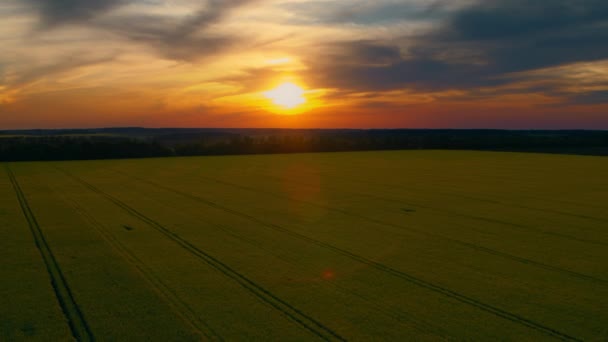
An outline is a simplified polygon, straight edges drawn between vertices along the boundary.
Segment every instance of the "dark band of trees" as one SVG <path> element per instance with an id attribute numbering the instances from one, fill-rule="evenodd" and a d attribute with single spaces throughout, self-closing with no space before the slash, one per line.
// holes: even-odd
<path id="1" fill-rule="evenodd" d="M 269 129 L 163 129 L 119 128 L 115 129 L 57 131 L 6 131 L 0 135 L 0 161 L 70 160 L 138 158 L 153 157 L 285 153 L 418 149 L 449 149 L 540 152 L 600 155 L 608 155 L 608 131 L 512 131 L 490 130 L 291 130 Z"/>

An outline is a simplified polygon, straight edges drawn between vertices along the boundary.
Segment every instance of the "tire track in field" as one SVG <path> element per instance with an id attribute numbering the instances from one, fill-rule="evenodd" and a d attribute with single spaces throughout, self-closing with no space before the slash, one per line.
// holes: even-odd
<path id="1" fill-rule="evenodd" d="M 265 194 L 276 198 L 285 199 L 310 205 L 330 211 L 338 212 L 344 215 L 367 221 L 368 222 L 408 231 L 425 236 L 446 241 L 485 253 L 500 257 L 565 275 L 571 277 L 600 284 L 604 286 L 608 286 L 608 280 L 595 277 L 585 274 L 551 265 L 496 250 L 472 243 L 448 237 L 443 235 L 431 233 L 427 231 L 407 226 L 392 223 L 379 220 L 355 213 L 305 200 L 296 199 L 270 192 L 205 176 L 198 176 L 197 178 L 204 179 L 226 185 L 246 190 L 251 192 Z M 115 172 L 130 178 L 145 182 L 156 187 L 161 185 L 127 174 L 121 171 L 113 170 Z"/>
<path id="2" fill-rule="evenodd" d="M 473 220 L 487 222 L 501 225 L 525 232 L 533 231 L 539 234 L 548 235 L 579 242 L 604 246 L 608 246 L 608 242 L 599 241 L 581 238 L 574 236 L 540 229 L 533 226 L 520 224 L 479 216 L 459 213 L 454 211 L 443 209 L 430 207 L 420 204 L 415 204 L 400 200 L 382 197 L 366 193 L 349 191 L 349 193 L 361 196 L 372 198 L 389 202 L 403 204 L 414 207 L 421 208 L 441 213 L 447 214 L 447 216 L 452 216 L 461 217 Z M 480 202 L 487 202 L 507 206 L 532 210 L 544 211 L 555 214 L 559 214 L 592 220 L 602 222 L 608 221 L 604 219 L 585 215 L 579 215 L 553 210 L 509 204 L 500 201 L 467 196 L 443 192 L 444 196 L 468 199 Z M 261 177 L 286 182 L 310 186 L 311 184 L 290 178 L 285 178 L 258 172 L 254 173 Z M 366 180 L 352 179 L 351 177 L 351 181 L 392 188 L 393 186 Z M 398 187 L 412 192 L 412 189 L 401 186 Z M 321 175 L 322 173 L 307 172 L 310 174 Z M 121 172 L 114 170 L 116 172 Z"/>
<path id="3" fill-rule="evenodd" d="M 542 208 L 506 203 L 503 201 L 489 198 L 477 197 L 475 194 L 471 195 L 460 195 L 456 193 L 441 191 L 444 196 L 463 198 L 476 201 L 493 203 L 536 211 L 541 211 L 568 216 L 586 219 L 601 222 L 608 222 L 608 219 L 604 218 L 600 218 L 583 214 L 579 214 L 552 209 Z M 600 207 L 593 205 L 575 202 L 544 198 L 542 197 L 530 195 L 525 195 L 525 197 L 532 198 L 559 203 L 572 204 L 580 206 L 592 207 L 599 209 L 604 209 L 604 207 Z M 393 188 L 396 186 L 375 182 L 369 180 L 350 178 L 351 181 L 386 187 Z M 420 190 L 424 191 L 427 190 L 419 187 L 410 187 L 400 186 L 397 187 L 406 190 Z M 440 179 L 449 183 L 453 183 L 455 179 L 443 177 Z M 463 190 L 452 186 L 451 189 L 457 191 L 461 191 Z M 319 175 L 328 172 L 318 172 L 313 174 Z M 508 180 L 517 180 L 519 179 L 509 177 Z M 431 169 L 424 169 L 424 171 L 433 171 L 432 167 Z M 332 164 L 325 162 L 323 164 L 332 166 Z"/>
<path id="4" fill-rule="evenodd" d="M 453 211 L 442 209 L 438 209 L 418 204 L 413 206 L 433 211 L 438 211 L 443 212 L 452 216 L 459 217 L 507 226 L 514 228 L 520 231 L 527 232 L 531 231 L 545 235 L 553 236 L 582 243 L 591 244 L 602 246 L 608 246 L 608 243 L 604 242 L 581 238 L 575 236 L 539 229 L 533 226 L 515 223 L 491 218 L 467 214 L 464 214 Z M 376 199 L 398 203 L 404 203 L 398 200 L 379 197 Z M 373 195 L 365 195 L 370 197 Z"/>
<path id="5" fill-rule="evenodd" d="M 171 307 L 184 322 L 198 334 L 204 336 L 213 341 L 223 341 L 224 339 L 216 332 L 203 320 L 199 316 L 188 304 L 184 301 L 166 284 L 140 259 L 133 253 L 121 242 L 101 223 L 89 213 L 75 200 L 64 198 L 97 232 L 114 250 L 118 254 L 130 265 L 137 270 L 150 285 L 155 293 Z"/>
<path id="6" fill-rule="evenodd" d="M 463 214 L 455 211 L 435 208 L 420 204 L 415 204 L 396 199 L 383 197 L 365 193 L 355 193 L 355 194 L 388 202 L 403 204 L 414 207 L 447 214 L 449 216 L 459 217 L 468 219 L 496 224 L 513 228 L 516 230 L 524 232 L 534 232 L 539 234 L 552 236 L 564 239 L 587 244 L 592 244 L 602 246 L 608 246 L 608 243 L 600 241 L 586 239 L 566 234 L 559 233 L 537 228 L 533 226 L 515 223 L 491 218 L 467 214 Z M 294 181 L 290 180 L 288 181 L 292 182 Z"/>
<path id="7" fill-rule="evenodd" d="M 366 193 L 349 191 L 349 193 L 357 195 L 376 199 L 394 203 L 404 204 L 410 206 L 447 214 L 453 216 L 465 218 L 473 220 L 487 222 L 501 225 L 513 228 L 520 231 L 527 232 L 533 231 L 540 234 L 552 236 L 583 243 L 592 244 L 603 246 L 608 246 L 608 243 L 600 241 L 585 239 L 570 235 L 553 232 L 537 228 L 533 226 L 520 224 L 484 217 L 473 215 L 459 213 L 451 210 L 441 209 L 431 207 L 420 204 L 415 204 L 401 200 L 388 198 L 383 197 Z M 290 178 L 286 178 L 263 174 L 258 174 L 258 175 L 265 178 L 274 179 L 279 181 L 310 186 L 311 184 Z M 463 197 L 456 195 L 451 195 L 454 197 L 469 199 L 468 197 Z M 371 184 L 380 185 L 376 183 L 366 182 Z M 200 178 L 206 178 L 201 176 Z M 387 187 L 387 185 L 381 185 Z"/>
<path id="8" fill-rule="evenodd" d="M 273 294 L 269 291 L 211 255 L 192 244 L 164 226 L 146 216 L 115 197 L 106 193 L 89 183 L 66 171 L 55 166 L 57 169 L 94 192 L 104 197 L 130 214 L 135 217 L 146 223 L 211 267 L 233 280 L 250 293 L 264 303 L 269 305 L 281 313 L 289 319 L 320 338 L 327 341 L 339 340 L 340 341 L 346 341 L 347 340 L 329 328 Z"/>
<path id="9" fill-rule="evenodd" d="M 354 296 L 364 302 L 378 312 L 401 323 L 408 324 L 408 327 L 425 334 L 431 334 L 446 339 L 448 334 L 439 327 L 423 321 L 407 313 L 397 309 L 387 308 L 379 304 L 373 299 L 360 293 L 355 292 L 347 287 L 332 282 L 328 285 L 335 288 L 337 292 Z M 174 292 L 157 277 L 151 274 L 151 271 L 142 271 L 139 265 L 146 269 L 146 265 L 130 252 L 113 236 L 109 239 L 116 240 L 117 248 L 126 252 L 127 256 L 122 257 L 136 260 L 132 266 L 136 268 L 146 277 L 150 276 L 156 279 L 148 280 L 156 287 L 155 283 L 160 283 L 161 287 L 165 288 L 171 293 L 171 297 L 175 298 L 190 312 L 190 316 L 195 315 L 194 310 L 189 307 L 185 302 L 181 301 Z M 249 245 L 264 251 L 295 267 L 301 267 L 291 261 L 284 258 L 270 249 L 262 247 L 250 239 L 245 238 L 235 233 L 226 226 L 218 225 L 213 225 L 226 234 Z M 71 199 L 67 199 L 72 205 L 76 211 L 80 213 L 90 224 L 101 227 L 104 226 L 100 223 L 75 201 Z M 99 232 L 105 239 L 105 232 Z M 188 321 L 198 331 L 197 326 Z M 208 337 L 213 338 L 203 332 L 200 333 Z M 178 307 L 181 306 L 179 304 L 169 303 Z M 164 297 L 169 297 L 162 293 L 160 295 Z M 122 255 L 121 250 L 116 252 Z M 157 290 L 162 292 L 162 288 Z M 107 241 L 112 245 L 114 243 Z"/>
<path id="10" fill-rule="evenodd" d="M 492 203 L 492 204 L 511 207 L 516 208 L 525 209 L 531 211 L 536 211 L 543 212 L 582 219 L 584 219 L 599 222 L 608 222 L 608 220 L 606 219 L 596 217 L 582 214 L 578 214 L 554 209 L 545 208 L 541 208 L 517 204 L 511 203 L 507 203 L 502 200 L 478 197 L 474 195 L 466 195 L 455 193 L 447 192 L 443 192 L 443 195 L 456 198 L 460 198 L 480 202 Z M 386 187 L 395 187 L 380 183 L 372 182 L 366 182 L 369 184 Z M 402 186 L 396 186 L 396 188 L 409 189 Z M 413 190 L 410 187 L 409 190 Z M 455 190 L 460 190 L 456 188 Z M 419 190 L 423 189 L 418 188 Z"/>
<path id="11" fill-rule="evenodd" d="M 358 293 L 344 286 L 339 285 L 331 281 L 328 286 L 335 288 L 337 292 L 354 296 L 364 302 L 378 312 L 401 323 L 407 324 L 409 328 L 412 328 L 422 333 L 434 335 L 444 339 L 448 337 L 448 333 L 438 326 L 429 323 L 417 318 L 410 314 L 397 309 L 389 308 L 383 306 L 379 304 L 373 299 L 360 293 Z M 265 248 L 259 245 L 252 240 L 239 235 L 231 230 L 227 226 L 212 224 L 217 228 L 226 234 L 236 239 L 261 250 L 276 257 L 281 260 L 295 267 L 301 267 L 292 261 L 284 258 L 271 249 Z"/>
<path id="12" fill-rule="evenodd" d="M 516 208 L 525 209 L 531 211 L 537 211 L 589 220 L 597 222 L 608 222 L 607 219 L 581 214 L 546 208 L 541 208 L 511 203 L 507 203 L 503 200 L 482 197 L 478 197 L 475 194 L 471 195 L 456 193 L 463 190 L 462 189 L 450 187 L 457 192 L 451 192 L 441 191 L 441 195 L 459 199 L 465 199 L 473 201 L 488 203 Z M 400 185 L 389 185 L 373 181 L 358 179 L 352 179 L 352 181 L 388 188 L 395 188 L 410 191 L 420 190 L 424 191 L 425 189 L 418 187 L 408 187 Z M 547 199 L 536 197 L 537 198 L 546 201 Z M 470 216 L 473 218 L 482 218 L 475 216 Z M 528 198 L 536 198 L 533 196 L 528 196 Z M 450 213 L 448 210 L 444 212 Z M 504 223 L 504 221 L 500 221 L 500 223 Z"/>
<path id="13" fill-rule="evenodd" d="M 78 341 L 94 341 L 94 336 L 80 308 L 73 297 L 72 292 L 55 257 L 52 252 L 25 196 L 9 164 L 5 164 L 6 169 L 21 207 L 23 213 L 27 221 L 37 247 L 45 264 L 56 297 L 67 321 L 73 336 Z"/>
<path id="14" fill-rule="evenodd" d="M 545 212 L 584 219 L 599 222 L 608 222 L 608 219 L 562 211 L 553 209 L 542 208 L 506 203 L 504 201 L 486 198 L 477 197 L 474 195 L 463 195 L 456 193 L 448 192 L 439 190 L 435 190 L 435 192 L 440 192 L 444 196 L 455 198 L 463 198 L 479 202 L 484 202 L 496 204 L 535 211 Z M 400 185 L 389 185 L 364 179 L 349 178 L 350 181 L 384 187 L 393 189 L 396 188 L 411 191 L 421 190 L 426 191 L 427 189 L 420 188 L 410 186 L 408 187 Z M 271 178 L 291 181 L 293 179 L 287 179 L 258 172 L 256 174 Z M 303 172 L 314 175 L 319 175 L 326 174 L 329 172 L 309 172 L 303 171 Z M 535 198 L 547 201 L 546 198 L 532 196 L 528 195 L 527 198 Z M 433 209 L 440 212 L 452 213 L 451 212 L 439 209 Z M 541 230 L 535 230 L 542 233 L 551 233 Z M 588 206 L 587 204 L 574 203 L 574 204 Z M 461 189 L 450 187 L 457 191 L 461 191 Z M 469 218 L 477 219 L 479 217 L 473 216 Z M 592 239 L 584 241 L 593 243 Z M 449 181 L 451 180 L 447 178 L 442 179 Z M 557 201 L 551 198 L 551 201 L 555 202 Z M 562 235 L 565 237 L 572 237 L 567 235 Z M 327 163 L 323 163 L 326 165 L 331 165 Z M 505 223 L 502 221 L 498 223 Z"/>
<path id="15" fill-rule="evenodd" d="M 375 299 L 355 291 L 345 286 L 340 285 L 334 282 L 329 282 L 328 285 L 332 287 L 338 292 L 356 297 L 380 313 L 401 323 L 409 324 L 408 326 L 424 334 L 431 334 L 443 339 L 448 339 L 449 334 L 445 330 L 438 326 L 429 323 L 417 318 L 413 315 L 398 309 L 389 308 L 377 303 Z M 214 225 L 226 234 L 251 246 L 272 255 L 296 268 L 302 266 L 285 258 L 279 254 L 273 249 L 262 247 L 254 239 L 246 238 L 230 230 L 227 226 Z"/>
<path id="16" fill-rule="evenodd" d="M 374 268 L 418 286 L 471 306 L 499 317 L 554 337 L 563 340 L 578 341 L 582 340 L 531 320 L 519 315 L 480 301 L 471 297 L 464 295 L 445 287 L 427 281 L 391 267 L 322 241 L 299 233 L 276 224 L 265 221 L 251 215 L 237 211 L 195 195 L 191 194 L 150 181 L 145 180 L 144 182 L 194 200 L 230 214 L 241 217 L 273 230 L 289 235 L 293 237 L 332 251 L 356 261 Z"/>

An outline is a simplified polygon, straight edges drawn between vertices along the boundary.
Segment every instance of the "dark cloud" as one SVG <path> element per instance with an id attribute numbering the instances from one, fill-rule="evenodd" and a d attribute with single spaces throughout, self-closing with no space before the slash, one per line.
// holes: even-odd
<path id="1" fill-rule="evenodd" d="M 505 39 L 533 34 L 546 34 L 570 28 L 578 28 L 600 22 L 605 22 L 608 14 L 608 4 L 602 0 L 538 0 L 534 1 L 524 0 L 495 0 L 491 1 L 483 1 L 459 12 L 449 20 L 447 24 L 440 32 L 441 37 L 462 40 L 468 40 Z"/>
<path id="2" fill-rule="evenodd" d="M 431 58 L 412 57 L 400 59 L 396 62 L 384 65 L 376 65 L 344 62 L 350 60 L 359 60 L 359 57 L 345 55 L 340 58 L 328 58 L 321 62 L 315 62 L 314 77 L 322 84 L 344 89 L 351 89 L 359 91 L 373 90 L 377 91 L 413 87 L 419 90 L 436 90 L 467 87 L 499 85 L 508 81 L 489 78 L 486 78 L 487 74 L 484 66 L 468 64 L 458 64 Z M 361 46 L 359 42 L 353 42 L 349 51 L 364 49 L 368 44 Z"/>
<path id="3" fill-rule="evenodd" d="M 181 37 L 191 35 L 199 30 L 204 29 L 220 21 L 235 8 L 254 2 L 256 0 L 209 0 L 206 5 L 193 16 L 187 19 L 179 25 L 179 27 L 170 34 L 170 38 L 174 38 L 178 39 Z"/>
<path id="4" fill-rule="evenodd" d="M 98 27 L 116 34 L 123 38 L 151 46 L 166 57 L 178 60 L 193 60 L 205 56 L 216 54 L 232 47 L 241 42 L 241 37 L 227 35 L 211 34 L 209 29 L 215 24 L 220 22 L 235 9 L 257 0 L 208 0 L 202 9 L 191 16 L 183 19 L 177 19 L 160 15 L 142 15 L 116 16 L 99 20 L 95 23 Z"/>
<path id="5" fill-rule="evenodd" d="M 449 47 L 455 43 L 464 46 L 473 52 L 479 51 L 495 71 L 504 73 L 525 71 L 575 62 L 600 60 L 608 57 L 608 17 L 608 2 L 599 0 L 539 0 L 535 1 L 513 0 L 494 0 L 485 2 L 458 12 L 438 31 L 429 36 L 428 44 L 433 44 L 432 48 Z"/>
<path id="6" fill-rule="evenodd" d="M 572 96 L 568 98 L 568 102 L 572 104 L 588 105 L 591 104 L 608 104 L 608 90 L 603 90 L 599 91 L 593 91 Z"/>
<path id="7" fill-rule="evenodd" d="M 101 16 L 112 9 L 137 0 L 26 0 L 40 12 L 40 28 L 49 29 L 62 24 L 77 24 L 93 27 L 114 33 L 125 39 L 149 45 L 162 53 L 165 57 L 178 60 L 191 60 L 223 51 L 240 42 L 240 38 L 226 35 L 211 34 L 208 29 L 213 25 L 218 23 L 238 7 L 251 3 L 257 0 L 212 0 L 202 1 L 201 9 L 186 18 L 177 18 L 167 15 L 157 15 L 139 14 L 121 15 L 115 12 L 110 16 Z"/>
<path id="8" fill-rule="evenodd" d="M 289 3 L 282 5 L 285 9 L 294 15 L 290 20 L 290 23 L 307 24 L 343 24 L 374 25 L 392 23 L 406 20 L 411 21 L 422 21 L 435 20 L 441 18 L 447 14 L 445 6 L 442 6 L 440 1 L 433 1 L 425 4 L 408 2 L 362 1 L 325 0 L 323 1 L 310 1 L 294 3 Z"/>
<path id="9" fill-rule="evenodd" d="M 79 22 L 91 19 L 98 15 L 126 2 L 128 0 L 26 0 L 36 6 L 39 11 L 41 19 L 41 23 L 43 27 L 50 27 L 65 23 Z"/>
<path id="10" fill-rule="evenodd" d="M 380 51 L 387 49 L 385 44 L 356 41 L 331 47 L 325 53 L 325 58 L 317 57 L 309 62 L 315 66 L 315 76 L 321 84 L 356 90 L 379 90 L 405 88 L 426 90 L 465 89 L 503 85 L 525 79 L 525 72 L 581 62 L 589 62 L 608 59 L 608 2 L 597 0 L 538 0 L 534 1 L 514 0 L 485 0 L 455 11 L 434 30 L 418 36 L 404 38 L 401 42 L 403 56 L 383 66 L 373 62 L 365 62 L 371 56 L 383 55 Z M 336 53 L 336 48 L 342 51 L 341 55 Z"/>
<path id="11" fill-rule="evenodd" d="M 401 60 L 401 51 L 399 47 L 386 44 L 381 44 L 371 41 L 359 41 L 355 43 L 337 43 L 332 46 L 334 58 L 342 58 L 345 54 L 349 56 L 349 59 L 342 59 L 342 63 L 349 64 L 380 65 L 385 65 L 398 62 Z"/>

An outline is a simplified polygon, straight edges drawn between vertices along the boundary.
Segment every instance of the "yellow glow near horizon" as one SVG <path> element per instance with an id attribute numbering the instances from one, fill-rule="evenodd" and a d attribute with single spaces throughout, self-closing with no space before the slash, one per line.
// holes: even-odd
<path id="1" fill-rule="evenodd" d="M 306 103 L 307 101 L 304 96 L 305 92 L 301 87 L 295 84 L 290 82 L 286 82 L 269 91 L 263 92 L 264 96 L 272 101 L 276 105 L 283 108 L 288 109 L 293 109 L 297 107 Z"/>
<path id="2" fill-rule="evenodd" d="M 280 115 L 298 115 L 306 113 L 321 107 L 326 107 L 327 105 L 323 100 L 323 96 L 327 93 L 327 89 L 309 89 L 306 84 L 294 76 L 285 76 L 276 80 L 261 85 L 259 90 L 254 92 L 244 92 L 240 93 L 237 91 L 233 94 L 214 99 L 213 101 L 216 106 L 220 106 L 237 111 L 246 108 L 249 110 L 259 110 Z"/>

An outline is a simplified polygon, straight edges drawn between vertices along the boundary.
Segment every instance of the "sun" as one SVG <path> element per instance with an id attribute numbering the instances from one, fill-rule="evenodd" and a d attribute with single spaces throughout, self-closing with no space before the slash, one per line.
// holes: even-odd
<path id="1" fill-rule="evenodd" d="M 306 98 L 304 96 L 305 92 L 306 91 L 299 86 L 291 82 L 287 82 L 282 84 L 271 90 L 267 91 L 263 93 L 265 97 L 269 99 L 276 105 L 286 109 L 293 109 L 307 102 Z"/>

